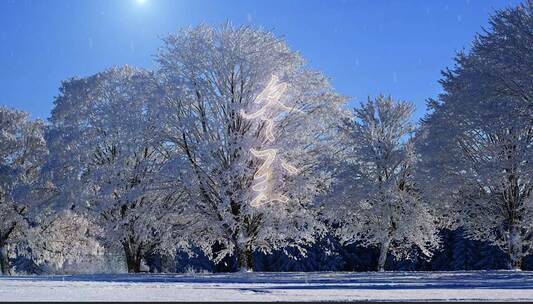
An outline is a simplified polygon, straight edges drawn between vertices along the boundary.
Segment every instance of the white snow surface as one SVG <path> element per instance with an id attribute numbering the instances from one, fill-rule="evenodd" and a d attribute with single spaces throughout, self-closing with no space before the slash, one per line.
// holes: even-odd
<path id="1" fill-rule="evenodd" d="M 365 273 L 332 272 L 310 273 L 236 273 L 214 274 L 152 274 L 130 275 L 126 274 L 112 275 L 34 276 L 0 276 L 0 291 L 1 301 L 232 301 L 362 301 L 366 300 L 389 301 L 405 300 L 414 301 L 441 301 L 445 300 L 474 301 L 533 301 L 533 272 L 497 271 L 474 271 L 472 272 L 401 272 Z"/>

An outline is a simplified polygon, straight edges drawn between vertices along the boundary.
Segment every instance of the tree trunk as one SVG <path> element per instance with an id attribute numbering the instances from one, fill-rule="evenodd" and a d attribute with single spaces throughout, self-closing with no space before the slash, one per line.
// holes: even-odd
<path id="1" fill-rule="evenodd" d="M 512 227 L 510 230 L 510 235 L 508 241 L 508 270 L 521 270 L 522 264 L 522 255 L 521 244 L 518 237 L 516 236 L 518 228 Z"/>
<path id="2" fill-rule="evenodd" d="M 11 274 L 8 257 L 7 253 L 7 249 L 5 243 L 5 242 L 0 240 L 0 274 L 5 275 L 9 275 Z"/>
<path id="3" fill-rule="evenodd" d="M 135 246 L 130 242 L 124 242 L 123 245 L 126 261 L 128 272 L 129 273 L 138 273 L 140 272 L 142 256 L 141 253 L 141 249 L 139 245 L 136 249 Z"/>
<path id="4" fill-rule="evenodd" d="M 377 270 L 377 271 L 381 272 L 385 270 L 385 265 L 388 253 L 390 243 L 390 239 L 386 239 L 381 245 L 380 248 L 380 253 L 378 261 Z"/>
<path id="5" fill-rule="evenodd" d="M 235 252 L 237 258 L 238 268 L 240 272 L 253 272 L 253 253 L 251 249 L 250 250 L 248 246 L 244 246 L 246 247 L 243 249 L 238 248 Z"/>
<path id="6" fill-rule="evenodd" d="M 509 265 L 508 266 L 509 270 L 521 270 L 522 264 L 522 257 L 513 256 L 515 257 L 510 257 Z"/>

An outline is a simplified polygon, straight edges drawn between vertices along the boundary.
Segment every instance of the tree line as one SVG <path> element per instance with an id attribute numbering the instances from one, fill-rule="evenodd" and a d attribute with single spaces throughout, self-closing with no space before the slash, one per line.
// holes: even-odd
<path id="1" fill-rule="evenodd" d="M 470 50 L 457 53 L 454 66 L 441 72 L 443 93 L 428 101 L 429 112 L 418 122 L 413 122 L 414 103 L 379 95 L 350 110 L 347 105 L 349 99 L 335 91 L 324 74 L 309 67 L 300 53 L 291 50 L 283 39 L 264 29 L 227 24 L 216 28 L 207 25 L 185 28 L 165 38 L 156 55 L 153 71 L 127 66 L 112 68 L 88 77 L 75 77 L 62 82 L 49 120 L 32 120 L 26 112 L 0 106 L 0 268 L 2 273 L 31 272 L 28 262 L 38 268 L 46 265 L 48 271 L 60 271 L 68 265 L 94 264 L 112 256 L 114 266 L 123 263 L 128 272 L 140 272 L 154 256 L 169 257 L 173 264 L 180 259 L 186 264 L 201 256 L 212 269 L 231 262 L 230 270 L 288 270 L 290 261 L 304 260 L 313 265 L 332 262 L 336 253 L 371 259 L 372 269 L 383 271 L 388 265 L 417 260 L 427 264 L 445 255 L 451 239 L 459 233 L 464 243 L 481 242 L 493 251 L 488 257 L 500 257 L 497 268 L 520 269 L 533 247 L 533 2 L 529 1 L 516 7 L 497 11 L 490 19 L 490 28 L 476 35 Z M 280 255 L 291 258 L 279 264 Z"/>

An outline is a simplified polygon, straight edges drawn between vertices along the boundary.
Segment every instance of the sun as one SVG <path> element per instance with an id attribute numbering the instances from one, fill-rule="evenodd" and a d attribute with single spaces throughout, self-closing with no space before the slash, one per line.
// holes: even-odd
<path id="1" fill-rule="evenodd" d="M 136 0 L 137 4 L 142 5 L 146 3 L 148 1 L 146 0 Z"/>

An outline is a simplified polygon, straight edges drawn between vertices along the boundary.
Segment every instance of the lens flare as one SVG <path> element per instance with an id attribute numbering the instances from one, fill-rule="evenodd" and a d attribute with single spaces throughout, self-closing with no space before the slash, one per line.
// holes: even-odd
<path id="1" fill-rule="evenodd" d="M 303 112 L 293 107 L 289 107 L 280 102 L 280 97 L 284 94 L 288 87 L 286 83 L 280 83 L 278 76 L 272 75 L 268 84 L 262 92 L 257 97 L 254 103 L 259 104 L 263 104 L 259 110 L 253 113 L 248 114 L 242 110 L 240 113 L 243 118 L 248 120 L 259 119 L 265 123 L 265 129 L 264 133 L 267 141 L 272 143 L 275 139 L 274 134 L 274 118 L 267 115 L 268 108 L 274 108 L 288 112 L 297 112 L 301 113 Z M 252 200 L 251 205 L 256 207 L 272 201 L 278 201 L 284 203 L 288 202 L 288 197 L 277 194 L 273 194 L 271 189 L 272 171 L 272 166 L 276 159 L 278 150 L 273 148 L 261 150 L 257 150 L 253 148 L 250 151 L 252 155 L 265 161 L 258 169 L 254 176 L 255 183 L 251 189 L 257 193 L 256 197 Z M 297 168 L 281 160 L 281 166 L 288 174 L 293 175 L 299 172 Z"/>

